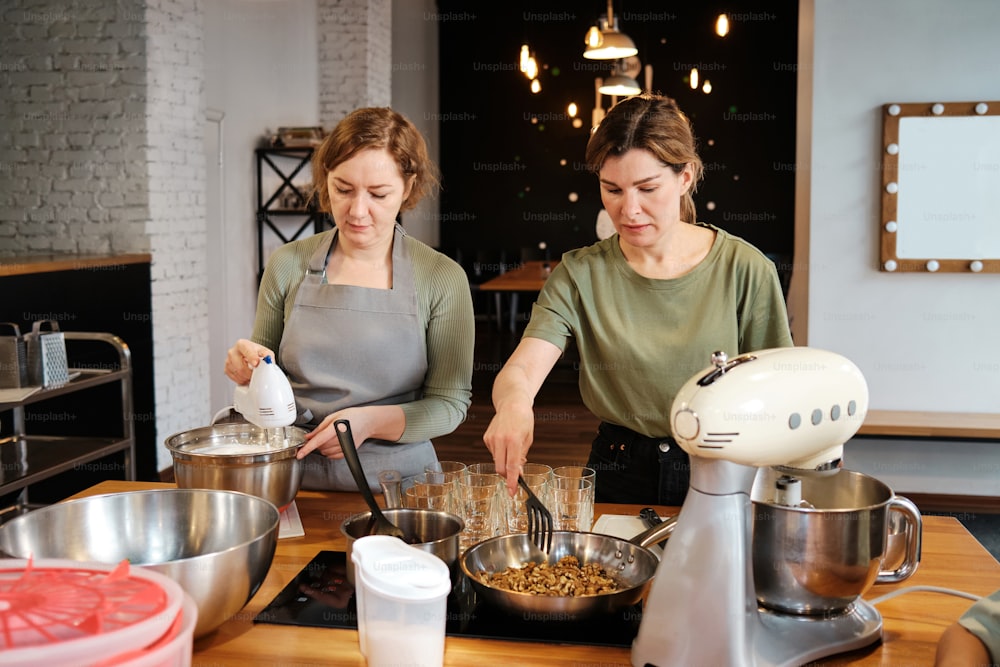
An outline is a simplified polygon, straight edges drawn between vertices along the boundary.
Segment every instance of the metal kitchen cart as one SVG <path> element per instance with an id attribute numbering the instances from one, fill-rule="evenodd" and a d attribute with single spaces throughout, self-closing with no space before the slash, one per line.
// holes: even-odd
<path id="1" fill-rule="evenodd" d="M 74 368 L 72 355 L 69 360 L 71 379 L 64 384 L 42 388 L 16 401 L 0 400 L 0 419 L 12 418 L 12 434 L 0 438 L 0 498 L 13 496 L 17 499 L 0 508 L 0 523 L 12 513 L 32 508 L 28 498 L 30 486 L 64 472 L 81 468 L 111 454 L 122 452 L 124 457 L 123 467 L 125 480 L 136 480 L 134 419 L 132 396 L 132 368 L 129 348 L 122 339 L 110 333 L 65 331 L 64 336 L 68 346 L 73 341 L 86 341 L 111 345 L 117 354 L 116 363 L 89 364 L 86 368 Z M 73 435 L 34 435 L 27 433 L 25 407 L 65 395 L 116 382 L 121 386 L 121 435 L 105 436 Z"/>

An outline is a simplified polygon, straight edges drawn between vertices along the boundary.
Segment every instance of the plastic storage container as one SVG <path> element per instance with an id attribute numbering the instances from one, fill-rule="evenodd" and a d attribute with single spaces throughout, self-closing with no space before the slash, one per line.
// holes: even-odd
<path id="1" fill-rule="evenodd" d="M 382 535 L 360 537 L 354 544 L 351 557 L 356 571 L 359 643 L 360 649 L 370 667 L 405 664 L 424 667 L 438 667 L 443 664 L 447 599 L 451 586 L 449 569 L 438 557 L 407 544 L 397 538 Z"/>
<path id="2" fill-rule="evenodd" d="M 127 560 L 115 565 L 56 559 L 25 560 L 0 558 L 0 661 L 0 665 L 15 667 L 34 667 L 38 665 L 74 665 L 82 667 L 188 667 L 192 662 L 193 630 L 197 617 L 197 606 L 175 581 L 161 574 L 129 565 Z"/>

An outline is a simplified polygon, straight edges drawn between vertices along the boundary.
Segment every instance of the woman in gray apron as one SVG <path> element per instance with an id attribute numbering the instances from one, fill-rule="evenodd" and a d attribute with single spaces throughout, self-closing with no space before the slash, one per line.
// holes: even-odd
<path id="1" fill-rule="evenodd" d="M 303 489 L 356 490 L 332 422 L 349 419 L 370 488 L 378 490 L 378 472 L 397 469 L 405 478 L 421 472 L 437 459 L 430 439 L 451 432 L 464 419 L 470 402 L 474 331 L 471 295 L 465 272 L 457 263 L 408 235 L 396 221 L 399 211 L 411 209 L 437 180 L 422 137 L 406 118 L 386 107 L 354 111 L 336 127 L 313 156 L 314 186 L 321 208 L 334 218 L 336 229 L 284 245 L 271 256 L 262 279 L 252 340 L 240 340 L 228 353 L 225 373 L 238 384 L 246 383 L 260 358 L 274 352 L 295 393 L 300 423 L 313 428 L 299 456 L 306 458 Z"/>

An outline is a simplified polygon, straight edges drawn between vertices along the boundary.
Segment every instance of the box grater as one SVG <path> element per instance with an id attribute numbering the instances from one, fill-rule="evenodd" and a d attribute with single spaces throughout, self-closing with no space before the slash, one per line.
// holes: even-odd
<path id="1" fill-rule="evenodd" d="M 29 385 L 27 354 L 25 337 L 21 335 L 20 329 L 17 324 L 9 322 L 1 322 L 0 327 L 13 329 L 13 335 L 0 336 L 0 388 L 21 388 Z"/>
<path id="2" fill-rule="evenodd" d="M 32 385 L 46 387 L 60 385 L 66 383 L 69 378 L 64 334 L 58 329 L 58 324 L 53 320 L 40 320 L 33 323 L 32 331 L 26 335 L 29 373 L 29 379 Z M 41 329 L 44 324 L 50 325 L 51 331 L 45 331 Z"/>

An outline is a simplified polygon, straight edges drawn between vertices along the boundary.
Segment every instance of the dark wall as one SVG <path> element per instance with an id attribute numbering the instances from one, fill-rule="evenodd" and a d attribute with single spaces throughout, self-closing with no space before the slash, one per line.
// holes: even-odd
<path id="1" fill-rule="evenodd" d="M 17 323 L 23 333 L 31 330 L 34 320 L 54 319 L 62 331 L 97 331 L 116 334 L 129 346 L 133 371 L 133 416 L 136 441 L 136 469 L 138 479 L 157 481 L 155 413 L 150 267 L 149 263 L 136 263 L 0 277 L 0 290 L 4 294 L 0 306 L 0 321 Z M 109 384 L 36 403 L 26 408 L 26 430 L 33 435 L 85 435 L 119 437 L 123 432 L 119 383 Z M 31 486 L 31 499 L 46 502 L 59 499 L 106 478 L 124 479 L 119 455 L 111 455 L 115 459 L 104 466 L 91 466 L 65 473 L 54 479 Z M 101 369 L 117 366 L 117 357 L 112 347 L 101 343 L 66 342 L 70 367 Z M 10 420 L 7 413 L 0 413 L 0 433 L 10 434 Z M 91 475 L 89 468 L 111 471 Z"/>
<path id="2" fill-rule="evenodd" d="M 553 255 L 596 241 L 595 220 L 602 206 L 596 180 L 582 165 L 595 101 L 594 78 L 607 75 L 610 63 L 583 59 L 584 34 L 599 16 L 606 16 L 606 2 L 515 1 L 476 6 L 456 0 L 439 0 L 441 84 L 442 247 L 516 250 L 546 241 Z M 696 196 L 699 218 L 745 238 L 766 252 L 790 258 L 793 246 L 797 13 L 796 0 L 777 0 L 769 3 L 729 2 L 667 3 L 660 1 L 615 1 L 620 29 L 635 41 L 642 63 L 653 65 L 653 91 L 673 97 L 692 119 L 707 173 Z M 541 66 L 541 93 L 531 94 L 526 77 L 516 68 L 520 44 L 528 42 Z M 687 81 L 692 65 L 712 82 L 712 93 L 692 90 Z M 715 18 L 721 11 L 731 16 L 731 33 L 723 39 L 714 33 Z M 575 128 L 566 108 L 575 101 L 583 125 Z M 606 109 L 612 98 L 602 98 Z"/>

